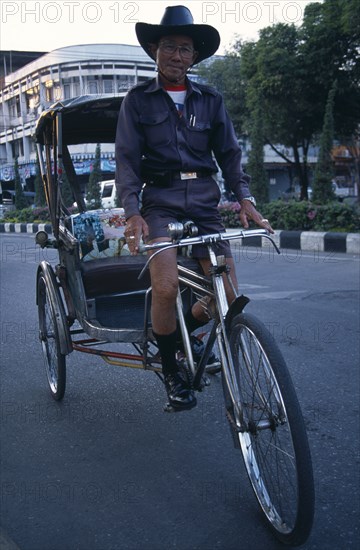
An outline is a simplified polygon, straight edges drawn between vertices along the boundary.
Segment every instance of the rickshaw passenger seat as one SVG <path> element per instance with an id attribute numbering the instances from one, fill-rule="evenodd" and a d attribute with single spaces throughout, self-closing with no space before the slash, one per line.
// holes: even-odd
<path id="1" fill-rule="evenodd" d="M 147 259 L 145 256 L 121 256 L 117 257 L 85 262 L 81 264 L 82 277 L 85 291 L 88 298 L 92 298 L 97 296 L 124 293 L 145 290 L 150 286 L 150 279 L 149 270 L 146 271 L 141 280 L 137 279 Z"/>
<path id="2" fill-rule="evenodd" d="M 101 296 L 139 291 L 144 291 L 151 286 L 149 269 L 147 269 L 139 281 L 138 277 L 147 260 L 147 256 L 123 256 L 86 262 L 81 263 L 82 278 L 87 298 L 92 298 Z M 197 272 L 202 273 L 199 263 L 194 259 L 180 255 L 178 259 L 179 264 L 184 266 Z"/>

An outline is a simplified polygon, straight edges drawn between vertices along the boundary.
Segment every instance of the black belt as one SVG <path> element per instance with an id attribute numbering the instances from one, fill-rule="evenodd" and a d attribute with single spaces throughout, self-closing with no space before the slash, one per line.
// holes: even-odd
<path id="1" fill-rule="evenodd" d="M 184 171 L 153 173 L 148 173 L 144 175 L 144 179 L 145 183 L 151 186 L 160 187 L 166 187 L 170 185 L 172 181 L 176 179 L 187 180 L 196 179 L 210 176 L 213 172 L 209 170 L 203 170 L 199 171 Z"/>
<path id="2" fill-rule="evenodd" d="M 184 180 L 189 179 L 196 179 L 210 176 L 213 172 L 212 172 L 208 170 L 202 170 L 200 171 L 186 171 L 172 172 L 172 178 L 175 179 L 180 179 Z"/>

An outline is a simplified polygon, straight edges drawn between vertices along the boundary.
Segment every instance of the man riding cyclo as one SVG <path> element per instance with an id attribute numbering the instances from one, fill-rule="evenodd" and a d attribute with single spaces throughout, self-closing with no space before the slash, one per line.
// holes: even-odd
<path id="1" fill-rule="evenodd" d="M 136 23 L 136 32 L 139 43 L 157 65 L 157 77 L 132 88 L 125 97 L 119 113 L 116 141 L 116 185 L 124 208 L 127 223 L 125 234 L 131 253 L 137 255 L 141 238 L 147 243 L 169 241 L 167 230 L 169 223 L 190 219 L 198 226 L 199 234 L 224 232 L 225 228 L 217 207 L 220 199 L 220 190 L 213 176 L 217 171 L 214 156 L 229 187 L 241 205 L 240 221 L 246 229 L 251 221 L 273 233 L 270 223 L 256 210 L 256 202 L 249 189 L 249 176 L 244 173 L 241 164 L 241 152 L 232 123 L 225 108 L 222 96 L 212 87 L 195 83 L 186 76 L 192 66 L 212 56 L 220 45 L 220 36 L 216 29 L 206 24 L 194 24 L 191 12 L 184 6 L 167 7 L 159 25 Z M 152 294 L 151 318 L 153 332 L 160 352 L 165 385 L 170 405 L 176 410 L 190 409 L 197 404 L 194 392 L 180 374 L 176 356 L 179 347 L 180 333 L 177 325 L 175 308 L 178 285 L 176 249 L 167 249 L 156 255 L 150 263 Z M 204 305 L 197 301 L 185 314 L 186 326 L 190 334 L 210 321 Z M 228 240 L 216 244 L 216 254 L 225 256 L 232 282 L 237 287 L 234 262 Z M 210 262 L 206 245 L 195 245 L 191 254 L 199 261 L 205 274 L 209 272 Z M 201 356 L 202 342 L 191 336 L 194 359 Z M 229 304 L 235 298 L 232 288 L 225 276 L 224 281 Z"/>

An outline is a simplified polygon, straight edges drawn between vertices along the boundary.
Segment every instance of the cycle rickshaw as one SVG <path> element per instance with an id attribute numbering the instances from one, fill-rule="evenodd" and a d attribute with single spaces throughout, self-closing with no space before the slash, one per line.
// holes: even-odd
<path id="1" fill-rule="evenodd" d="M 42 114 L 37 124 L 36 137 L 42 177 L 52 225 L 53 237 L 39 231 L 36 236 L 37 245 L 57 248 L 59 261 L 54 269 L 46 260 L 40 263 L 37 273 L 37 303 L 39 318 L 39 332 L 51 394 L 57 401 L 63 398 L 66 381 L 66 356 L 74 351 L 98 355 L 111 364 L 152 370 L 161 378 L 159 355 L 152 333 L 150 317 L 151 291 L 146 251 L 155 249 L 158 255 L 165 246 L 178 248 L 179 289 L 176 308 L 183 339 L 182 370 L 188 382 L 195 391 L 207 390 L 206 364 L 215 344 L 219 355 L 224 399 L 224 408 L 235 447 L 240 450 L 256 497 L 273 532 L 283 543 L 295 546 L 304 543 L 311 531 L 314 508 L 314 494 L 311 457 L 304 423 L 295 391 L 282 355 L 274 340 L 261 321 L 243 310 L 249 299 L 240 294 L 229 307 L 226 300 L 223 279 L 226 268 L 224 258 L 215 256 L 213 244 L 223 239 L 256 237 L 268 239 L 276 246 L 265 230 L 258 229 L 200 236 L 191 222 L 169 226 L 170 243 L 143 246 L 144 255 L 130 256 L 127 252 L 123 232 L 124 221 L 121 209 L 97 211 L 87 209 L 74 166 L 72 149 L 82 143 L 114 143 L 118 113 L 123 95 L 115 96 L 83 96 L 57 103 Z M 184 304 L 189 304 L 194 298 L 202 300 L 206 309 L 209 299 L 216 305 L 207 311 L 211 319 L 209 332 L 201 359 L 195 364 L 183 316 Z M 197 264 L 187 252 L 195 242 L 207 244 L 212 266 L 209 274 L 201 273 Z M 65 175 L 71 186 L 78 212 L 73 214 L 63 205 L 62 196 Z M 134 353 L 127 353 L 130 344 Z"/>

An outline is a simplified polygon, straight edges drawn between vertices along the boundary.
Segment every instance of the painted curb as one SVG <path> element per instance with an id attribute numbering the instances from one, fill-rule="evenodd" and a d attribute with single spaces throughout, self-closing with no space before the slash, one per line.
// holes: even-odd
<path id="1" fill-rule="evenodd" d="M 360 255 L 360 233 L 345 233 L 323 232 L 275 230 L 275 234 L 271 236 L 280 249 L 301 250 L 313 252 L 346 253 L 356 255 Z M 258 237 L 250 237 L 252 238 L 241 239 L 232 241 L 235 245 L 244 247 L 249 246 L 268 248 L 272 246 L 269 240 Z M 228 229 L 227 232 L 232 232 L 237 231 L 234 229 Z"/>
<path id="2" fill-rule="evenodd" d="M 29 233 L 33 234 L 41 230 L 45 231 L 49 234 L 53 233 L 52 232 L 52 228 L 51 224 L 41 223 L 32 223 L 28 224 L 24 223 L 0 223 L 0 233 Z"/>
<path id="3" fill-rule="evenodd" d="M 313 232 L 309 231 L 296 231 L 276 230 L 272 237 L 279 248 L 284 249 L 300 250 L 318 252 L 344 253 L 360 255 L 360 233 Z M 4 223 L 0 223 L 0 233 L 28 233 L 33 234 L 40 230 L 46 231 L 50 235 L 52 231 L 51 224 Z M 250 246 L 255 247 L 268 248 L 272 244 L 266 239 L 262 239 L 258 236 L 245 239 L 237 239 L 231 242 L 236 246 Z M 236 231 L 236 229 L 227 229 L 230 233 Z"/>

